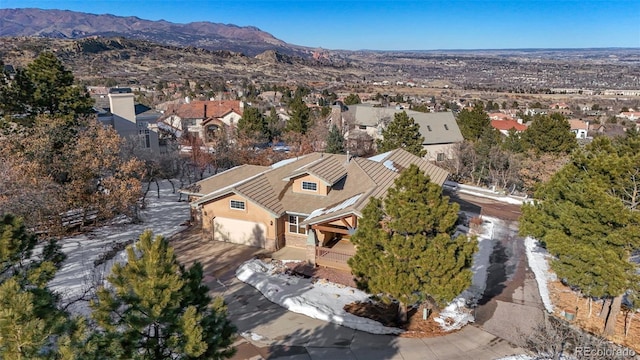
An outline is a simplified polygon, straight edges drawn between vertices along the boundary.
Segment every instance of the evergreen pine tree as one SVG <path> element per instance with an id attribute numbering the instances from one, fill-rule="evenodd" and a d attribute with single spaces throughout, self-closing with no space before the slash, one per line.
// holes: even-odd
<path id="1" fill-rule="evenodd" d="M 348 261 L 360 287 L 373 294 L 382 293 L 400 302 L 399 315 L 401 321 L 406 321 L 407 306 L 418 301 L 422 297 L 433 299 L 434 305 L 441 306 L 449 302 L 471 284 L 471 269 L 472 259 L 477 247 L 477 241 L 463 235 L 453 238 L 458 217 L 458 205 L 449 203 L 448 197 L 443 197 L 441 187 L 430 182 L 428 177 L 416 165 L 410 165 L 396 180 L 383 202 L 373 198 L 363 211 L 363 217 L 356 232 L 351 240 L 357 247 L 357 254 Z"/>
<path id="2" fill-rule="evenodd" d="M 491 122 L 487 113 L 485 113 L 483 103 L 476 103 L 474 107 L 471 111 L 467 109 L 462 110 L 457 117 L 457 120 L 459 127 L 464 139 L 472 141 L 476 141 L 486 134 L 487 129 L 491 129 Z"/>
<path id="3" fill-rule="evenodd" d="M 333 124 L 328 135 L 327 142 L 326 151 L 327 153 L 340 154 L 344 153 L 344 138 L 339 130 L 335 124 Z"/>
<path id="4" fill-rule="evenodd" d="M 532 123 L 523 133 L 523 140 L 533 149 L 539 153 L 567 154 L 577 147 L 577 143 L 575 135 L 570 130 L 570 126 L 568 122 L 562 114 L 557 113 L 549 115 L 541 115 L 535 116 Z"/>
<path id="5" fill-rule="evenodd" d="M 238 132 L 241 137 L 245 137 L 253 139 L 257 142 L 261 142 L 267 139 L 268 135 L 267 126 L 267 122 L 265 118 L 258 108 L 252 107 L 246 107 L 243 112 L 242 118 L 238 122 L 237 126 Z"/>
<path id="6" fill-rule="evenodd" d="M 351 93 L 353 94 L 350 94 L 345 98 L 344 103 L 345 105 L 349 105 L 360 104 L 361 102 L 359 95 L 355 94 Z"/>
<path id="7" fill-rule="evenodd" d="M 394 120 L 390 122 L 388 126 L 382 132 L 383 139 L 377 141 L 377 151 L 380 153 L 393 150 L 398 148 L 402 148 L 407 151 L 417 156 L 421 157 L 425 156 L 427 152 L 423 147 L 424 139 L 421 135 L 419 126 L 414 119 L 409 117 L 405 111 L 394 114 Z"/>
<path id="8" fill-rule="evenodd" d="M 124 265 L 116 264 L 107 279 L 111 286 L 99 289 L 97 301 L 92 303 L 92 316 L 101 330 L 88 342 L 102 358 L 134 359 L 220 359 L 230 357 L 234 351 L 230 346 L 235 329 L 226 317 L 226 311 L 220 299 L 213 301 L 207 294 L 207 288 L 202 283 L 202 267 L 198 263 L 189 269 L 179 266 L 173 250 L 162 236 L 153 237 L 151 231 L 145 231 L 135 247 L 130 246 L 127 250 L 128 262 Z"/>
<path id="9" fill-rule="evenodd" d="M 267 130 L 268 138 L 269 142 L 273 142 L 274 140 L 279 138 L 282 134 L 282 130 L 284 126 L 277 114 L 275 107 L 271 107 L 269 115 L 266 120 L 267 124 Z"/>
<path id="10" fill-rule="evenodd" d="M 627 290 L 635 288 L 640 280 L 635 266 L 630 260 L 631 254 L 640 248 L 640 214 L 633 208 L 634 200 L 633 190 L 638 188 L 634 179 L 640 159 L 634 146 L 627 147 L 623 142 L 613 145 L 609 139 L 597 139 L 582 153 L 574 154 L 572 161 L 539 188 L 535 196 L 539 201 L 524 206 L 520 230 L 521 234 L 536 237 L 555 258 L 551 264 L 559 277 L 588 297 L 611 299 L 605 326 L 605 334 L 612 334 L 623 295 Z"/>
<path id="11" fill-rule="evenodd" d="M 49 359 L 55 356 L 57 342 L 64 333 L 68 318 L 67 314 L 57 308 L 58 297 L 45 286 L 53 278 L 64 257 L 56 243 L 51 241 L 45 246 L 41 256 L 37 259 L 31 256 L 36 243 L 36 237 L 29 233 L 21 220 L 7 213 L 0 220 L 0 359 Z"/>
<path id="12" fill-rule="evenodd" d="M 301 95 L 297 94 L 293 99 L 290 104 L 290 118 L 287 122 L 285 130 L 289 132 L 292 132 L 304 135 L 307 131 L 309 127 L 310 119 L 310 110 L 304 102 Z"/>

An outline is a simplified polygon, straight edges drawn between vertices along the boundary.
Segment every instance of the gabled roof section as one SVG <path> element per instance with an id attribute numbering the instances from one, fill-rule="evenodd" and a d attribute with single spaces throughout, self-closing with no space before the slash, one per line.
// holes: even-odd
<path id="1" fill-rule="evenodd" d="M 210 194 L 214 191 L 234 185 L 263 172 L 270 167 L 254 165 L 241 165 L 222 172 L 210 177 L 197 182 L 181 191 L 184 193 L 203 196 Z"/>
<path id="2" fill-rule="evenodd" d="M 240 101 L 234 100 L 221 100 L 203 101 L 197 100 L 189 103 L 179 104 L 171 106 L 170 105 L 166 114 L 170 115 L 174 114 L 183 119 L 206 119 L 212 117 L 219 118 L 217 117 L 222 117 L 232 111 L 242 115 L 242 111 Z"/>
<path id="3" fill-rule="evenodd" d="M 346 155 L 328 155 L 321 154 L 321 158 L 307 165 L 294 170 L 293 172 L 283 179 L 284 180 L 288 181 L 296 177 L 307 174 L 313 175 L 318 178 L 328 186 L 333 186 L 347 174 L 346 163 Z"/>
<path id="4" fill-rule="evenodd" d="M 407 113 L 409 117 L 413 117 L 415 121 L 420 127 L 420 132 L 424 139 L 423 145 L 427 145 L 444 144 L 462 142 L 463 138 L 455 118 L 452 112 L 442 112 L 424 113 L 408 110 Z"/>
<path id="5" fill-rule="evenodd" d="M 364 184 L 360 188 L 362 192 L 339 203 L 334 203 L 326 207 L 314 210 L 302 224 L 314 224 L 352 214 L 360 215 L 371 197 L 384 198 L 389 188 L 394 185 L 395 180 L 404 169 L 408 168 L 411 164 L 415 164 L 429 176 L 431 181 L 442 186 L 448 175 L 447 171 L 436 166 L 430 162 L 401 149 L 398 149 L 369 158 L 354 158 L 349 164 L 361 170 L 361 175 L 354 177 L 359 184 Z M 350 169 L 348 177 L 356 172 Z M 373 184 L 366 187 L 366 183 Z"/>
<path id="6" fill-rule="evenodd" d="M 234 187 L 239 193 L 252 200 L 259 205 L 269 210 L 275 214 L 282 214 L 285 210 L 278 198 L 266 175 L 264 173 L 249 181 L 242 183 Z"/>
<path id="7" fill-rule="evenodd" d="M 527 126 L 523 124 L 518 123 L 517 121 L 511 120 L 491 120 L 491 126 L 494 128 L 498 130 L 502 130 L 507 131 L 511 129 L 515 129 L 515 131 L 519 131 L 519 132 L 523 131 L 527 129 Z"/>
<path id="8" fill-rule="evenodd" d="M 446 171 L 400 148 L 371 158 L 354 158 L 347 162 L 346 155 L 313 153 L 300 157 L 280 162 L 270 167 L 250 165 L 239 166 L 196 183 L 196 189 L 185 189 L 181 192 L 201 196 L 193 205 L 202 205 L 232 193 L 242 196 L 278 217 L 288 212 L 309 215 L 305 223 L 316 223 L 338 218 L 350 214 L 361 215 L 361 211 L 368 202 L 371 196 L 382 198 L 403 170 L 414 163 L 427 174 L 435 184 L 442 185 L 448 175 Z M 316 176 L 332 186 L 332 190 L 325 196 L 293 192 L 291 179 L 304 174 Z"/>
<path id="9" fill-rule="evenodd" d="M 442 186 L 448 175 L 447 171 L 415 155 L 410 153 L 403 149 L 395 149 L 397 150 L 390 151 L 386 157 L 382 158 L 379 162 L 389 169 L 391 165 L 399 171 L 409 167 L 412 163 L 416 165 L 430 177 L 430 181 Z"/>
<path id="10" fill-rule="evenodd" d="M 388 123 L 393 120 L 396 114 L 405 111 L 409 117 L 413 119 L 420 127 L 420 133 L 425 139 L 423 145 L 447 144 L 452 143 L 462 142 L 463 138 L 455 118 L 452 112 L 435 112 L 425 113 L 407 109 L 388 107 L 375 107 L 369 104 L 358 104 L 356 105 L 350 105 L 346 117 L 352 118 L 356 125 L 376 126 L 382 122 Z"/>

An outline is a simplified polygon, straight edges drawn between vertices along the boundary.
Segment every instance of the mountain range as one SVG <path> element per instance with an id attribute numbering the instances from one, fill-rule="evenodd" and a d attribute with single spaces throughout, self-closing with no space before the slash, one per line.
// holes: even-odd
<path id="1" fill-rule="evenodd" d="M 107 14 L 100 15 L 64 10 L 47 10 L 31 8 L 0 9 L 0 37 L 37 37 L 67 39 L 80 39 L 94 36 L 107 37 L 121 37 L 151 41 L 161 44 L 184 47 L 191 46 L 211 50 L 225 50 L 242 53 L 248 56 L 254 56 L 269 50 L 285 54 L 306 57 L 314 56 L 315 49 L 289 44 L 258 28 L 250 26 L 241 27 L 236 25 L 207 22 L 196 22 L 181 24 L 161 20 L 157 21 L 145 20 L 134 16 L 124 17 Z"/>

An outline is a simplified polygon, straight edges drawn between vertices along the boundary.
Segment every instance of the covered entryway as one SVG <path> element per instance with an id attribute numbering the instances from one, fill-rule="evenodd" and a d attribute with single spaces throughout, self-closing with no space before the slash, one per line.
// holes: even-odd
<path id="1" fill-rule="evenodd" d="M 349 215 L 315 224 L 311 225 L 311 229 L 315 231 L 319 241 L 315 249 L 315 263 L 320 266 L 329 267 L 344 270 L 351 270 L 347 262 L 355 253 L 355 248 L 349 239 L 355 231 L 357 224 L 357 217 L 351 213 Z"/>
<path id="2" fill-rule="evenodd" d="M 213 228 L 213 240 L 264 248 L 267 231 L 266 225 L 262 223 L 221 217 L 215 217 L 212 222 Z"/>

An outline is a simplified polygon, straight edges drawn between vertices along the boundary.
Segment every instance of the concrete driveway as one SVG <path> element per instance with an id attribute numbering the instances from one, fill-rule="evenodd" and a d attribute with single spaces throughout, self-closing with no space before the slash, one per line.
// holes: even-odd
<path id="1" fill-rule="evenodd" d="M 255 256 L 268 255 L 263 249 L 254 248 L 226 243 L 202 240 L 199 231 L 192 230 L 176 235 L 171 241 L 179 260 L 185 265 L 199 260 L 204 266 L 206 284 L 212 289 L 212 296 L 224 296 L 228 306 L 229 317 L 243 336 L 239 337 L 235 344 L 238 351 L 233 359 L 378 359 L 452 359 L 495 359 L 506 356 L 525 353 L 524 351 L 497 337 L 474 326 L 467 326 L 463 330 L 443 337 L 431 338 L 407 338 L 385 335 L 374 335 L 333 324 L 288 311 L 264 298 L 256 289 L 237 280 L 234 274 L 236 267 Z"/>

